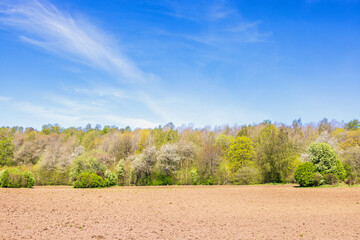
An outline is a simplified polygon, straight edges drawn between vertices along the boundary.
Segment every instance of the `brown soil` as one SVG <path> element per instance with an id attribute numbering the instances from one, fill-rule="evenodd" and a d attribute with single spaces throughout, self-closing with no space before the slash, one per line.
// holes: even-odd
<path id="1" fill-rule="evenodd" d="M 69 187 L 36 187 L 32 189 L 0 189 L 0 239 L 327 239 L 360 239 L 360 188 L 316 188 L 306 189 L 289 186 L 184 186 L 162 187 L 116 187 L 105 189 L 73 189 Z"/>

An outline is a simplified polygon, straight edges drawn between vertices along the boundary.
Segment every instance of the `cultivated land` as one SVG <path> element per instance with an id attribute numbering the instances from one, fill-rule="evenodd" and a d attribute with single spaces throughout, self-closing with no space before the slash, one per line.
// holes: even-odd
<path id="1" fill-rule="evenodd" d="M 261 185 L 257 186 L 182 186 L 160 187 L 117 187 L 102 189 L 73 189 L 69 187 L 36 187 L 32 189 L 0 189 L 0 239 L 360 239 L 360 188 L 298 188 L 288 185 L 282 186 Z"/>

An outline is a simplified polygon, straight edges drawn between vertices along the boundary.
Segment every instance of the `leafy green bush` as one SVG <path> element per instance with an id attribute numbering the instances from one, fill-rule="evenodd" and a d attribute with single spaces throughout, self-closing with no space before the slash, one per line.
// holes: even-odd
<path id="1" fill-rule="evenodd" d="M 323 175 L 317 172 L 314 174 L 314 176 L 313 185 L 315 186 L 319 186 L 323 184 L 324 183 L 324 179 Z"/>
<path id="2" fill-rule="evenodd" d="M 23 187 L 32 188 L 30 187 L 34 186 L 35 183 L 35 179 L 33 174 L 29 171 L 25 171 L 24 174 L 25 186 Z"/>
<path id="3" fill-rule="evenodd" d="M 338 183 L 339 179 L 335 174 L 330 173 L 328 174 L 327 174 L 324 176 L 325 180 L 325 184 L 332 185 L 334 185 Z"/>
<path id="4" fill-rule="evenodd" d="M 106 171 L 106 166 L 100 163 L 92 154 L 93 153 L 85 153 L 76 158 L 73 162 L 70 167 L 70 178 L 73 180 L 83 172 L 92 172 L 98 174 L 96 175 L 104 176 L 104 172 Z"/>
<path id="5" fill-rule="evenodd" d="M 352 174 L 348 174 L 347 179 L 346 177 L 345 183 L 349 185 L 354 185 L 356 183 L 357 179 L 357 177 L 355 173 L 350 173 Z"/>
<path id="6" fill-rule="evenodd" d="M 110 170 L 106 170 L 104 176 L 105 174 L 105 182 L 106 186 L 112 186 L 116 185 L 117 181 L 117 179 L 116 175 L 111 172 Z"/>
<path id="7" fill-rule="evenodd" d="M 81 174 L 77 176 L 75 181 L 73 183 L 73 187 L 76 188 L 94 188 L 105 187 L 105 182 L 102 177 L 96 174 L 97 173 L 87 172 L 82 172 Z"/>
<path id="8" fill-rule="evenodd" d="M 192 184 L 197 185 L 199 182 L 199 174 L 196 168 L 192 168 L 190 171 L 191 178 Z"/>
<path id="9" fill-rule="evenodd" d="M 246 185 L 253 184 L 257 184 L 261 182 L 261 175 L 260 171 L 258 167 L 254 166 L 254 164 L 247 164 L 247 165 L 242 167 L 235 173 L 234 178 L 234 182 L 235 184 Z"/>
<path id="10" fill-rule="evenodd" d="M 158 186 L 161 185 L 172 185 L 172 177 L 167 175 L 159 174 L 157 174 L 155 179 L 152 183 L 152 185 Z"/>
<path id="11" fill-rule="evenodd" d="M 71 185 L 72 183 L 70 180 L 69 174 L 69 170 L 64 171 L 66 172 L 61 171 L 54 169 L 56 170 L 47 171 L 42 168 L 36 167 L 36 166 L 32 168 L 32 171 L 35 177 L 37 185 L 41 185 L 39 186 L 46 185 Z"/>
<path id="12" fill-rule="evenodd" d="M 314 184 L 314 176 L 316 172 L 316 168 L 314 164 L 310 162 L 305 162 L 307 163 L 303 163 L 298 166 L 295 172 L 295 178 L 297 182 L 298 183 L 303 187 L 313 186 Z"/>
<path id="13" fill-rule="evenodd" d="M 315 165 L 317 171 L 321 173 L 322 175 L 331 174 L 329 173 L 336 175 L 339 179 L 343 180 L 345 178 L 346 174 L 346 173 L 336 153 L 331 147 L 329 144 L 325 143 L 313 143 L 308 147 L 307 152 L 308 153 L 312 163 Z"/>
<path id="14" fill-rule="evenodd" d="M 29 188 L 33 187 L 35 183 L 35 179 L 32 173 L 29 171 L 22 172 L 20 169 L 16 168 L 11 168 L 13 169 L 7 169 L 0 172 L 0 186 L 6 188 L 17 188 L 24 187 Z"/>

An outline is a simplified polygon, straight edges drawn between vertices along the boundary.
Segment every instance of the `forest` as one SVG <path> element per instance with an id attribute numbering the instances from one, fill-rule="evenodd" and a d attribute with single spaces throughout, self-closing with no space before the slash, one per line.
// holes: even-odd
<path id="1" fill-rule="evenodd" d="M 94 126 L 63 128 L 57 124 L 45 124 L 40 131 L 32 128 L 12 127 L 0 127 L 0 181 L 3 187 L 11 187 L 11 178 L 18 178 L 25 183 L 17 186 L 48 185 L 72 185 L 76 187 L 102 187 L 116 185 L 223 185 L 228 184 L 299 183 L 303 186 L 334 184 L 341 181 L 351 184 L 358 183 L 360 170 L 360 122 L 356 119 L 346 123 L 328 120 L 325 118 L 316 124 L 302 124 L 301 119 L 294 120 L 292 124 L 273 123 L 268 120 L 257 124 L 195 128 L 191 125 L 176 127 L 171 123 L 152 129 L 140 129 L 120 128 L 113 126 Z"/>

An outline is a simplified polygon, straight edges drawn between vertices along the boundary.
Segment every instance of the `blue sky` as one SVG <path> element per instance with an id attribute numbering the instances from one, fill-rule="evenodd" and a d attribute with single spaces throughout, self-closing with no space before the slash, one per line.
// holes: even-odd
<path id="1" fill-rule="evenodd" d="M 172 121 L 176 125 L 193 123 L 197 127 L 231 124 L 248 124 L 269 119 L 273 121 L 288 123 L 300 117 L 305 122 L 318 121 L 324 118 L 349 121 L 360 116 L 360 0 L 270 0 L 162 1 L 104 0 L 100 1 L 82 0 L 75 1 L 65 0 L 38 1 L 34 0 L 1 0 L 0 8 L 0 125 L 9 126 L 19 125 L 39 128 L 46 123 L 57 123 L 65 127 L 93 124 L 139 127 L 152 127 Z"/>

